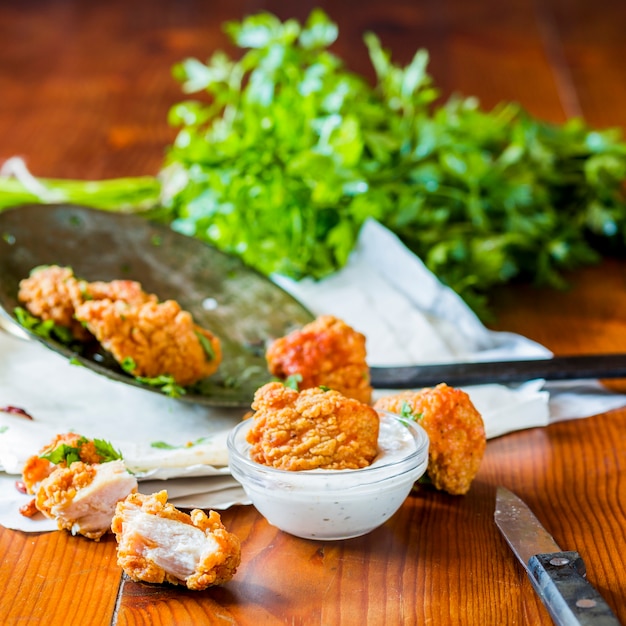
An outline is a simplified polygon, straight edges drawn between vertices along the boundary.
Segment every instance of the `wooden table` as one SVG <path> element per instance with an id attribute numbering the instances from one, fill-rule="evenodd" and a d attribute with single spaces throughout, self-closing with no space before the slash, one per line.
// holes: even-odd
<path id="1" fill-rule="evenodd" d="M 626 622 L 626 445 L 626 409 L 513 434 L 490 441 L 483 464 L 469 495 L 459 498 L 425 491 L 410 498 L 387 524 L 363 538 L 337 542 L 313 542 L 293 538 L 274 529 L 251 507 L 236 507 L 223 512 L 224 523 L 242 539 L 243 563 L 232 583 L 202 593 L 124 583 L 115 556 L 115 540 L 109 536 L 98 544 L 59 532 L 34 536 L 0 528 L 0 622 L 8 626 L 27 623 L 66 624 L 360 624 L 550 624 L 550 619 L 493 523 L 495 488 L 502 483 L 524 497 L 563 547 L 580 551 L 588 564 L 589 576 L 622 621 Z M 170 78 L 170 66 L 188 56 L 207 58 L 216 48 L 229 49 L 220 24 L 263 9 L 304 20 L 315 3 L 279 0 L 214 2 L 149 0 L 77 2 L 46 0 L 19 3 L 0 1 L 0 160 L 19 154 L 37 176 L 90 179 L 156 173 L 173 132 L 166 124 L 167 108 L 180 98 L 179 86 Z M 372 75 L 360 37 L 365 30 L 375 30 L 398 62 L 407 62 L 419 46 L 431 51 L 430 71 L 445 95 L 455 91 L 478 96 L 487 109 L 502 100 L 517 100 L 536 116 L 557 122 L 581 113 L 594 127 L 626 126 L 626 4 L 621 0 L 395 0 L 318 2 L 341 27 L 336 50 L 353 70 Z M 573 275 L 573 289 L 564 293 L 520 287 L 502 289 L 496 294 L 497 328 L 524 333 L 559 353 L 626 350 L 624 262 L 612 261 Z"/>

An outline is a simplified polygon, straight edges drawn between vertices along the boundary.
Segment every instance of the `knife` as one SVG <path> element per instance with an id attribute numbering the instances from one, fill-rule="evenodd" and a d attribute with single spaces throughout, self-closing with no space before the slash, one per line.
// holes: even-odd
<path id="1" fill-rule="evenodd" d="M 431 386 L 444 382 L 451 386 L 487 383 L 506 383 L 521 382 L 534 379 L 559 380 L 609 378 L 626 378 L 626 354 L 560 356 L 551 358 L 539 358 L 526 360 L 435 364 L 391 367 L 370 367 L 370 378 L 372 387 L 380 389 L 407 389 Z"/>
<path id="2" fill-rule="evenodd" d="M 555 624 L 562 626 L 619 626 L 619 622 L 597 590 L 587 581 L 585 565 L 580 555 L 574 551 L 562 551 L 552 536 L 548 533 L 525 503 L 515 494 L 503 487 L 498 487 L 494 520 L 512 550 L 524 567 L 534 587 L 550 614 Z"/>

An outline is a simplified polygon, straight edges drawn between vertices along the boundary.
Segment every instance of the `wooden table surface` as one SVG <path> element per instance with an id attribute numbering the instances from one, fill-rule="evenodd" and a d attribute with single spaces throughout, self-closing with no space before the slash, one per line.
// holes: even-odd
<path id="1" fill-rule="evenodd" d="M 0 623 L 8 625 L 26 624 L 308 624 L 329 626 L 359 624 L 550 624 L 550 618 L 493 523 L 495 487 L 504 484 L 526 499 L 563 548 L 579 550 L 587 564 L 590 578 L 622 621 L 626 623 L 626 445 L 626 409 L 520 432 L 490 441 L 479 473 L 468 496 L 457 498 L 427 491 L 411 497 L 387 524 L 363 538 L 336 542 L 312 542 L 291 537 L 273 528 L 251 507 L 236 507 L 223 512 L 224 523 L 242 539 L 243 563 L 232 582 L 204 593 L 125 583 L 116 562 L 114 538 L 95 543 L 60 532 L 36 535 L 0 529 Z M 155 0 L 109 1 L 33 0 L 29 2 L 0 1 L 0 160 L 22 155 L 34 175 L 86 179 L 157 173 L 173 133 L 166 123 L 168 107 L 181 98 L 178 84 L 170 76 L 170 66 L 188 56 L 205 59 L 217 48 L 229 50 L 221 23 L 263 10 L 303 20 L 314 6 L 322 6 L 341 27 L 336 49 L 352 70 L 372 75 L 361 38 L 365 30 L 375 30 L 398 62 L 407 62 L 419 46 L 431 51 L 430 72 L 445 95 L 455 92 L 478 96 L 486 109 L 505 99 L 521 102 L 532 114 L 557 123 L 579 114 L 595 127 L 626 126 L 626 4 L 621 0 L 336 0 L 332 2 Z M 572 275 L 573 288 L 565 293 L 515 286 L 496 293 L 497 328 L 523 333 L 559 353 L 626 351 L 626 293 L 623 261 L 610 261 Z"/>

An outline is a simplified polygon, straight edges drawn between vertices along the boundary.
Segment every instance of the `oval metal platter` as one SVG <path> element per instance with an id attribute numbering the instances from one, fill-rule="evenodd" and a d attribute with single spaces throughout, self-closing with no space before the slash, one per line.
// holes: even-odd
<path id="1" fill-rule="evenodd" d="M 0 306 L 4 315 L 17 324 L 15 308 L 20 306 L 17 297 L 20 280 L 28 276 L 33 267 L 53 264 L 71 267 L 77 277 L 90 281 L 124 279 L 139 281 L 146 292 L 155 293 L 160 300 L 173 299 L 193 315 L 195 322 L 215 333 L 222 341 L 223 359 L 217 372 L 196 385 L 178 399 L 211 406 L 248 407 L 257 388 L 272 379 L 264 362 L 267 343 L 313 320 L 312 314 L 295 299 L 264 276 L 242 263 L 240 259 L 226 254 L 198 240 L 173 231 L 169 226 L 153 222 L 143 217 L 75 206 L 60 205 L 28 205 L 0 212 Z M 110 354 L 102 349 L 76 352 L 64 345 L 26 331 L 31 338 L 106 377 L 162 394 L 159 388 L 143 384 L 124 372 Z"/>

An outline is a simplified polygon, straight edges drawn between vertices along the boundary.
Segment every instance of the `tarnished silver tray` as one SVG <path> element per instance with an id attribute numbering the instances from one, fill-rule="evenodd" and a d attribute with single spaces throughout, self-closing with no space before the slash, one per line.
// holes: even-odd
<path id="1" fill-rule="evenodd" d="M 264 354 L 267 342 L 311 321 L 312 314 L 291 296 L 264 276 L 242 263 L 240 259 L 226 254 L 196 239 L 176 233 L 168 226 L 134 215 L 114 213 L 72 205 L 28 205 L 0 212 L 0 306 L 4 315 L 17 324 L 16 312 L 19 282 L 36 266 L 57 264 L 72 267 L 76 276 L 91 281 L 97 280 L 132 279 L 140 282 L 146 291 L 156 294 L 160 300 L 173 299 L 192 314 L 197 323 L 209 329 L 221 338 L 223 350 L 223 360 L 217 373 L 201 382 L 182 396 L 180 400 L 214 406 L 249 406 L 255 390 L 271 378 L 266 366 Z M 104 349 L 75 351 L 62 344 L 28 332 L 31 338 L 104 376 L 159 393 L 159 389 L 139 382 L 124 371 Z"/>

